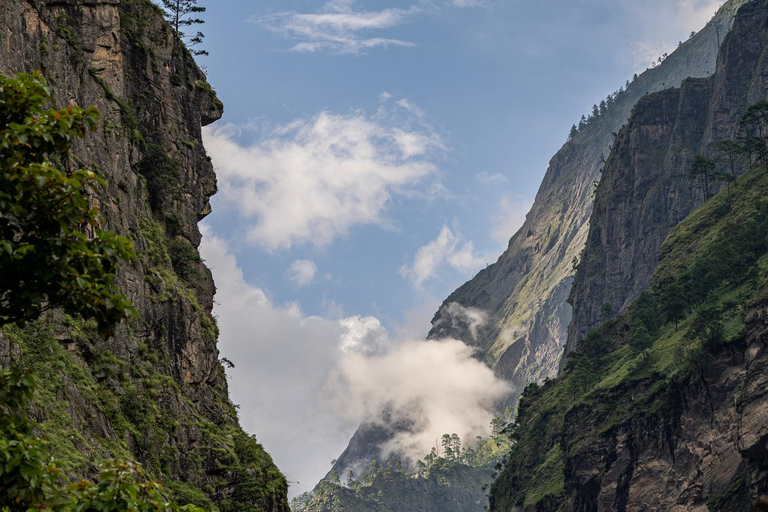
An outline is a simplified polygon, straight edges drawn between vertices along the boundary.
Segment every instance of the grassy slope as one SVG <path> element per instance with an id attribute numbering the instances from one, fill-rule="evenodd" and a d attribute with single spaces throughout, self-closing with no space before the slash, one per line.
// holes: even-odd
<path id="1" fill-rule="evenodd" d="M 693 213 L 671 232 L 662 249 L 660 267 L 655 271 L 652 289 L 623 315 L 592 333 L 591 340 L 567 368 L 563 376 L 540 387 L 532 387 L 521 402 L 518 419 L 520 441 L 511 451 L 510 462 L 492 488 L 492 510 L 510 510 L 514 506 L 537 504 L 546 499 L 551 503 L 562 503 L 564 498 L 563 460 L 560 448 L 567 417 L 587 412 L 605 432 L 620 425 L 636 424 L 644 418 L 663 415 L 671 405 L 669 393 L 675 383 L 681 383 L 707 364 L 712 354 L 724 345 L 742 340 L 746 307 L 768 295 L 768 248 L 765 241 L 768 234 L 768 174 L 762 169 L 746 173 L 729 190 L 724 190 Z M 632 329 L 650 314 L 662 319 L 664 311 L 659 309 L 657 298 L 671 279 L 676 279 L 688 301 L 685 317 L 676 325 L 670 321 L 651 329 L 652 345 L 644 351 L 631 345 Z M 695 333 L 695 325 L 701 325 L 701 312 L 720 311 L 724 337 L 715 341 Z M 621 405 L 630 402 L 626 399 L 639 390 L 643 393 L 634 397 L 631 407 Z M 563 441 L 574 447 L 581 440 L 572 437 Z"/>

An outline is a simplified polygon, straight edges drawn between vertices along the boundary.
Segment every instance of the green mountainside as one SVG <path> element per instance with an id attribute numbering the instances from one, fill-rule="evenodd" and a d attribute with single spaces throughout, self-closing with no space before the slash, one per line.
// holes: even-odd
<path id="1" fill-rule="evenodd" d="M 557 379 L 528 387 L 519 405 L 515 433 L 517 441 L 507 465 L 494 484 L 490 498 L 491 511 L 703 510 L 718 511 L 747 510 L 752 500 L 768 492 L 767 376 L 768 236 L 768 172 L 764 134 L 756 135 L 768 112 L 765 56 L 768 45 L 768 0 L 756 0 L 742 7 L 719 55 L 717 74 L 708 79 L 688 80 L 679 88 L 650 95 L 638 103 L 627 126 L 619 133 L 599 185 L 585 254 L 576 276 L 574 325 L 579 333 Z M 732 169 L 723 158 L 710 160 L 696 152 L 714 156 L 724 138 L 746 149 Z M 578 321 L 585 301 L 593 318 L 601 308 L 605 311 L 596 329 Z M 706 167 L 707 177 L 694 174 Z"/>
<path id="2" fill-rule="evenodd" d="M 131 239 L 139 259 L 118 269 L 117 285 L 136 307 L 138 318 L 120 325 L 114 336 L 102 341 L 94 325 L 55 312 L 23 328 L 5 327 L 0 338 L 0 366 L 34 368 L 38 384 L 31 414 L 55 456 L 72 477 L 94 477 L 102 461 L 111 458 L 133 458 L 142 463 L 149 476 L 164 483 L 176 502 L 197 504 L 207 511 L 287 511 L 287 482 L 263 448 L 239 426 L 236 410 L 228 397 L 227 382 L 216 345 L 218 331 L 212 312 L 214 287 L 211 275 L 196 252 L 201 238 L 197 223 L 210 212 L 209 197 L 216 192 L 216 177 L 202 144 L 201 127 L 221 117 L 223 107 L 193 59 L 157 7 L 147 0 L 79 0 L 60 2 L 37 0 L 4 0 L 0 5 L 0 71 L 7 75 L 38 70 L 49 81 L 56 105 L 96 106 L 102 115 L 97 131 L 76 142 L 63 168 L 70 171 L 85 166 L 106 181 L 103 190 L 95 191 L 91 199 L 104 218 L 103 227 Z"/>
<path id="3" fill-rule="evenodd" d="M 765 436 L 749 432 L 754 407 L 765 415 L 765 350 L 765 318 L 768 296 L 768 171 L 759 165 L 693 213 L 672 231 L 663 247 L 663 258 L 653 277 L 653 285 L 620 316 L 590 333 L 568 362 L 562 376 L 541 386 L 531 384 L 520 403 L 516 427 L 519 441 L 512 450 L 508 464 L 493 486 L 490 510 L 508 511 L 518 507 L 533 510 L 629 510 L 628 500 L 641 498 L 655 510 L 672 510 L 670 503 L 692 507 L 706 503 L 710 510 L 747 510 L 750 488 L 766 492 Z M 659 486 L 677 486 L 668 496 Z M 762 353 L 750 356 L 745 353 L 758 347 Z M 679 317 L 678 299 L 686 305 Z"/>

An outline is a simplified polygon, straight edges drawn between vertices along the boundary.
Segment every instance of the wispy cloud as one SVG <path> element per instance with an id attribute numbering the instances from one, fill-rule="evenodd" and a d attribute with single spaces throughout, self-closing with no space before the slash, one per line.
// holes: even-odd
<path id="1" fill-rule="evenodd" d="M 393 8 L 376 11 L 362 11 L 353 9 L 354 0 L 333 0 L 325 4 L 318 12 L 309 14 L 292 11 L 281 12 L 265 16 L 250 18 L 251 22 L 256 23 L 281 36 L 298 41 L 290 50 L 297 52 L 315 52 L 326 51 L 337 54 L 360 54 L 371 48 L 394 46 L 409 47 L 415 45 L 411 42 L 385 37 L 370 37 L 371 32 L 392 28 L 408 22 L 422 10 L 417 6 L 412 6 L 406 9 Z"/>
<path id="2" fill-rule="evenodd" d="M 295 285 L 299 287 L 307 286 L 313 282 L 318 269 L 317 265 L 312 260 L 296 260 L 291 264 L 286 272 L 286 278 Z"/>
<path id="3" fill-rule="evenodd" d="M 204 133 L 206 147 L 216 166 L 222 195 L 239 210 L 246 222 L 255 218 L 255 223 L 247 226 L 247 239 L 271 251 L 309 243 L 321 248 L 356 225 L 387 224 L 385 213 L 393 195 L 411 196 L 420 193 L 428 195 L 432 189 L 440 188 L 431 177 L 436 174 L 435 157 L 445 149 L 441 138 L 428 126 L 406 113 L 409 119 L 402 119 L 391 111 L 380 111 L 372 117 L 359 112 L 349 115 L 322 112 L 311 118 L 299 120 L 277 129 L 246 147 L 236 142 L 237 128 L 232 126 L 207 128 Z"/>
<path id="4" fill-rule="evenodd" d="M 441 230 L 436 239 L 419 248 L 416 252 L 413 263 L 400 268 L 401 275 L 409 279 L 415 288 L 421 288 L 425 282 L 436 276 L 441 269 L 446 265 L 462 273 L 467 274 L 477 270 L 488 261 L 485 256 L 476 254 L 473 241 L 463 242 L 462 237 L 446 225 Z"/>
<path id="5" fill-rule="evenodd" d="M 508 178 L 500 173 L 491 174 L 487 171 L 483 171 L 475 175 L 478 182 L 484 185 L 495 185 L 502 184 L 508 182 Z"/>
<path id="6" fill-rule="evenodd" d="M 493 0 L 420 0 L 419 5 L 413 5 L 407 8 L 390 8 L 372 11 L 360 10 L 355 9 L 356 0 L 332 0 L 327 2 L 318 10 L 312 13 L 302 13 L 294 11 L 283 11 L 267 15 L 251 17 L 249 20 L 286 39 L 296 41 L 287 51 L 307 53 L 327 52 L 338 55 L 360 55 L 373 48 L 384 48 L 392 46 L 405 47 L 414 47 L 415 43 L 401 39 L 372 35 L 377 31 L 382 31 L 403 25 L 428 12 L 450 7 L 456 8 L 493 7 Z"/>

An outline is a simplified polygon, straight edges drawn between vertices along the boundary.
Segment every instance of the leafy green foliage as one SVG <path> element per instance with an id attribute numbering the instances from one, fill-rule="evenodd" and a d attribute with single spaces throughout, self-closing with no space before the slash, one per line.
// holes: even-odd
<path id="1" fill-rule="evenodd" d="M 129 301 L 118 291 L 115 280 L 118 265 L 135 257 L 130 240 L 101 229 L 98 209 L 91 206 L 91 191 L 105 182 L 93 172 L 86 170 L 66 172 L 55 167 L 52 161 L 65 157 L 75 139 L 83 137 L 88 129 L 94 129 L 99 115 L 93 107 L 86 109 L 71 106 L 58 110 L 46 107 L 51 100 L 50 89 L 40 75 L 19 74 L 17 78 L 0 77 L 0 319 L 3 323 L 31 321 L 47 310 L 60 307 L 66 313 L 96 319 L 101 336 L 108 336 L 118 322 L 136 313 Z"/>
<path id="2" fill-rule="evenodd" d="M 163 495 L 161 484 L 147 480 L 140 465 L 134 462 L 108 461 L 104 463 L 97 483 L 82 480 L 69 485 L 62 469 L 57 468 L 55 462 L 48 452 L 47 443 L 34 434 L 35 424 L 28 416 L 26 411 L 33 396 L 35 384 L 31 371 L 13 370 L 0 370 L 0 511 L 5 512 L 27 512 L 31 510 L 42 510 L 64 512 L 161 512 L 169 511 L 202 512 L 199 508 L 190 505 L 182 507 L 167 501 Z"/>

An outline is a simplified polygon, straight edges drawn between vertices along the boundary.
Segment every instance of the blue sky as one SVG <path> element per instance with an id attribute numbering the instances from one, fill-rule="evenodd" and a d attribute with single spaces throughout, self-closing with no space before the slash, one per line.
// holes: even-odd
<path id="1" fill-rule="evenodd" d="M 342 450 L 358 421 L 372 410 L 353 406 L 356 400 L 372 400 L 331 385 L 353 357 L 374 358 L 393 353 L 410 340 L 422 339 L 441 300 L 485 265 L 496 260 L 528 210 L 551 157 L 563 143 L 571 125 L 599 101 L 707 21 L 722 2 L 710 0 L 596 0 L 531 2 L 518 0 L 285 0 L 198 2 L 207 7 L 204 45 L 211 55 L 200 59 L 225 106 L 224 118 L 205 131 L 206 146 L 218 171 L 220 192 L 212 201 L 214 213 L 204 221 L 203 253 L 217 280 L 222 353 L 236 363 L 229 382 L 245 428 L 257 435 L 293 483 L 292 493 L 312 487 Z M 347 379 L 358 390 L 388 384 Z"/>

